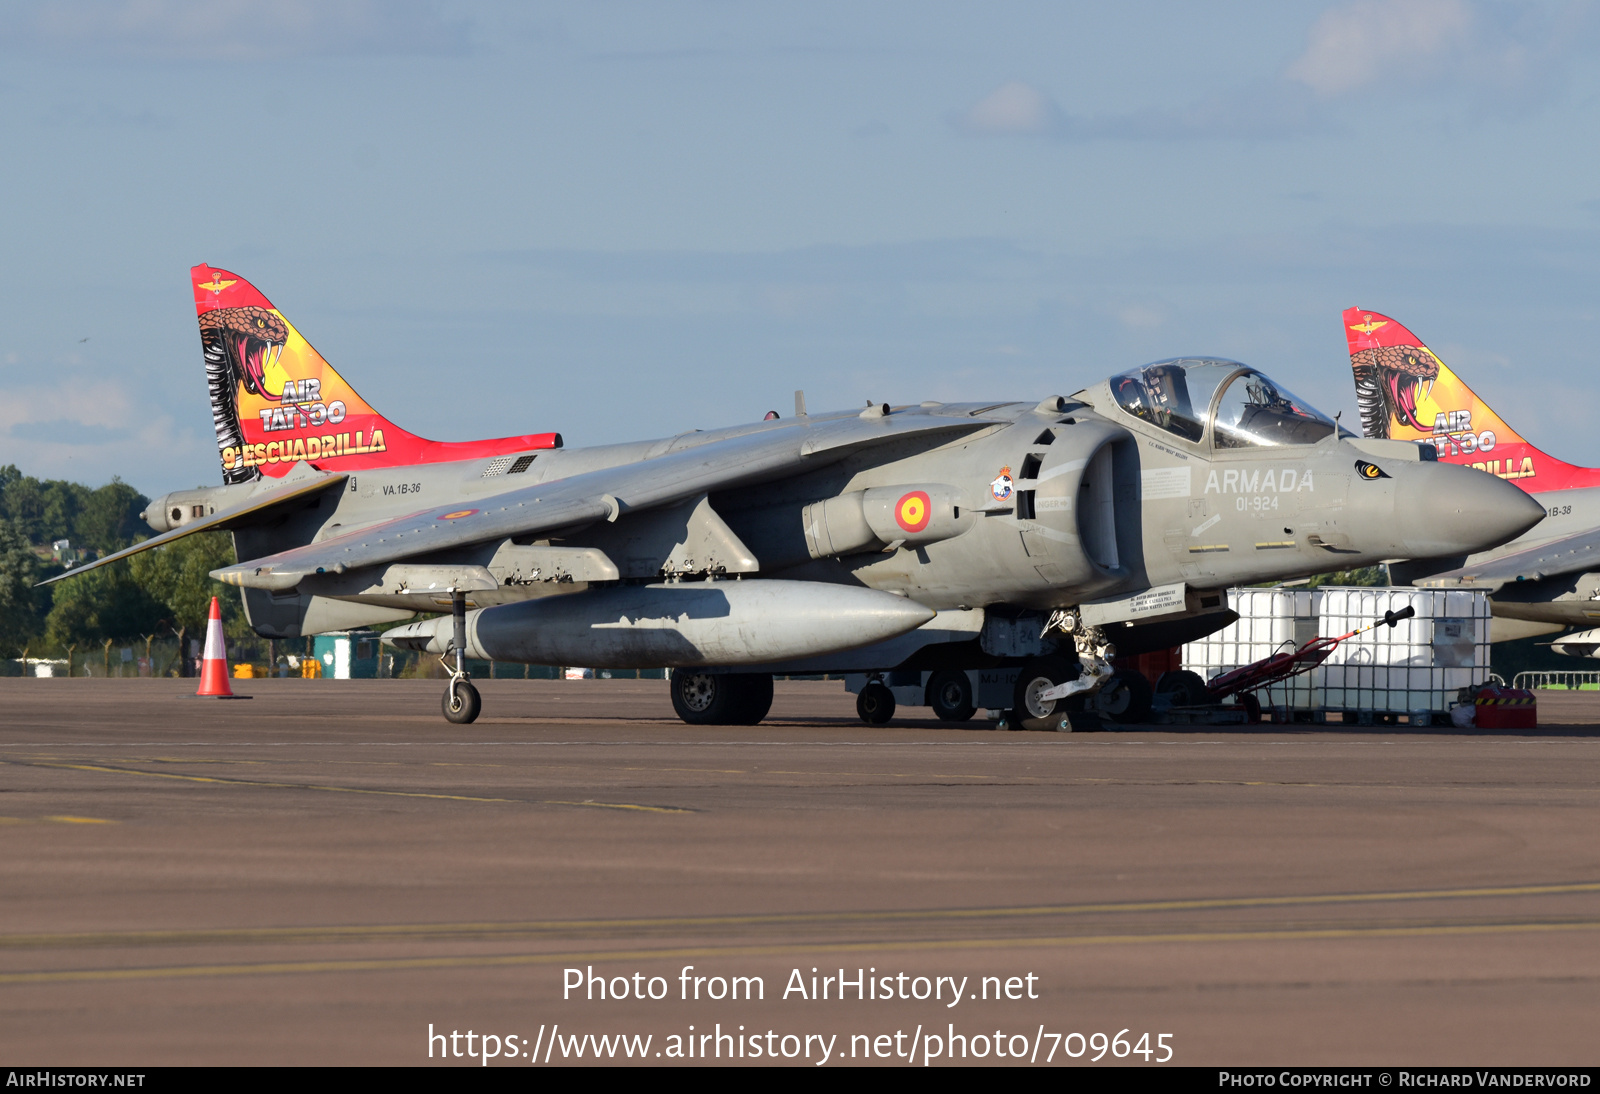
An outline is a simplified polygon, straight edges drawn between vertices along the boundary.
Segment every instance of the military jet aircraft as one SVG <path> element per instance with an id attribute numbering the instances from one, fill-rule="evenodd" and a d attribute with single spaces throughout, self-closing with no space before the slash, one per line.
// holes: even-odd
<path id="1" fill-rule="evenodd" d="M 1148 708 L 1149 686 L 1136 673 L 1114 674 L 1110 657 L 1173 646 L 1231 622 L 1222 590 L 1233 583 L 1293 578 L 1383 559 L 1484 550 L 1527 531 L 1545 512 L 1508 482 L 1431 460 L 1414 444 L 1357 439 L 1261 372 L 1231 360 L 1183 357 L 1128 370 L 1067 397 L 957 404 L 926 402 L 809 415 L 799 392 L 793 416 L 627 444 L 567 450 L 554 433 L 445 445 L 408 434 L 377 414 L 262 295 L 240 276 L 203 265 L 191 271 L 225 485 L 171 493 L 151 503 L 145 518 L 159 534 L 93 566 L 205 529 L 231 529 L 239 562 L 213 575 L 241 588 L 250 624 L 263 636 L 289 637 L 446 612 L 387 632 L 388 642 L 438 655 L 451 673 L 441 704 L 448 721 L 472 722 L 482 706 L 465 659 L 671 670 L 672 705 L 688 723 L 756 724 L 770 709 L 773 672 L 934 672 L 935 713 L 954 719 L 973 714 L 965 669 L 1005 668 L 1016 678 L 1006 697 L 1021 724 L 1036 726 L 1092 698 L 1126 719 Z M 861 692 L 867 717 L 889 692 L 878 683 Z"/>
<path id="2" fill-rule="evenodd" d="M 1368 438 L 1399 440 L 1434 449 L 1438 461 L 1472 468 L 1521 487 L 1545 509 L 1549 519 L 1496 549 L 1475 552 L 1462 549 L 1437 558 L 1416 558 L 1390 570 L 1397 584 L 1480 589 L 1490 593 L 1494 642 L 1600 624 L 1600 469 L 1573 466 L 1542 452 L 1513 430 L 1412 332 L 1388 316 L 1355 307 L 1343 313 L 1364 432 Z M 1600 634 L 1567 635 L 1555 648 L 1576 656 L 1589 656 L 1600 644 Z"/>

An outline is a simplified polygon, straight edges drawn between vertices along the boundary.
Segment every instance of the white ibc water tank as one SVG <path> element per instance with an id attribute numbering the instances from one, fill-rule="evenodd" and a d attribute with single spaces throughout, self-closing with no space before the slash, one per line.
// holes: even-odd
<path id="1" fill-rule="evenodd" d="M 1460 688 L 1483 682 L 1489 674 L 1489 604 L 1481 591 L 1403 588 L 1343 588 L 1323 590 L 1322 625 L 1324 635 L 1337 635 L 1364 627 L 1388 613 L 1412 607 L 1416 615 L 1393 626 L 1380 626 L 1340 644 L 1321 669 L 1324 705 L 1331 708 L 1400 712 L 1448 710 Z"/>
<path id="2" fill-rule="evenodd" d="M 1229 605 L 1241 615 L 1239 621 L 1211 636 L 1183 647 L 1183 664 L 1206 679 L 1300 646 L 1312 637 L 1335 637 L 1367 626 L 1391 612 L 1413 607 L 1415 616 L 1341 642 L 1320 668 L 1257 692 L 1264 706 L 1303 710 L 1325 709 L 1400 713 L 1448 711 L 1460 687 L 1482 683 L 1489 675 L 1489 604 L 1483 592 L 1395 587 L 1323 587 L 1313 590 L 1281 589 L 1234 589 L 1228 591 Z"/>

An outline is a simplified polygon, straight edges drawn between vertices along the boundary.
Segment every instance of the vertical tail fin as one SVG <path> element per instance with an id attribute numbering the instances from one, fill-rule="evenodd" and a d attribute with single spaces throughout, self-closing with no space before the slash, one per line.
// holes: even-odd
<path id="1" fill-rule="evenodd" d="M 1365 436 L 1433 444 L 1441 461 L 1471 466 L 1514 481 L 1530 493 L 1600 484 L 1600 470 L 1577 467 L 1545 454 L 1519 435 L 1408 329 L 1385 315 L 1352 307 L 1342 313 Z"/>
<path id="2" fill-rule="evenodd" d="M 433 442 L 402 429 L 379 414 L 321 356 L 259 291 L 238 275 L 203 264 L 192 268 L 191 274 L 217 441 L 225 482 L 234 483 L 284 475 L 301 460 L 325 470 L 344 471 L 468 459 L 560 447 L 560 434 L 547 433 L 459 443 Z"/>

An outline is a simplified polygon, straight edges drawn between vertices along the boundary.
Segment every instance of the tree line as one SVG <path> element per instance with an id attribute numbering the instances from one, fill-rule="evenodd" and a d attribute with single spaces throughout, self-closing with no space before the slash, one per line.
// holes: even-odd
<path id="1" fill-rule="evenodd" d="M 38 582 L 63 572 L 66 567 L 52 557 L 51 543 L 68 539 L 73 549 L 101 557 L 150 536 L 150 528 L 138 517 L 150 500 L 117 477 L 98 489 L 62 480 L 43 480 L 22 474 L 15 466 L 0 467 L 0 657 L 17 657 L 26 649 L 34 656 L 99 646 L 108 640 L 124 644 L 149 636 L 170 637 L 186 630 L 192 635 L 206 623 L 211 596 L 221 597 L 225 624 L 231 635 L 247 631 L 238 592 L 209 578 L 209 571 L 235 562 L 231 536 L 223 532 L 199 533 L 56 585 L 37 587 Z"/>

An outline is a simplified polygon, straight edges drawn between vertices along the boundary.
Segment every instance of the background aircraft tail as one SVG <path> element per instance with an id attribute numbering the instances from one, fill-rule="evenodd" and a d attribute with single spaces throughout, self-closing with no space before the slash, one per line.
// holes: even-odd
<path id="1" fill-rule="evenodd" d="M 378 413 L 321 356 L 258 290 L 238 275 L 203 264 L 192 268 L 191 274 L 217 442 L 225 483 L 284 475 L 301 460 L 331 472 L 469 459 L 561 446 L 560 434 L 548 433 L 458 443 L 430 441 L 398 427 Z"/>
<path id="2" fill-rule="evenodd" d="M 1343 315 L 1364 433 L 1368 437 L 1431 443 L 1442 461 L 1471 466 L 1515 482 L 1530 493 L 1600 484 L 1600 470 L 1577 467 L 1545 454 L 1518 434 L 1408 329 L 1386 315 L 1351 307 Z"/>

